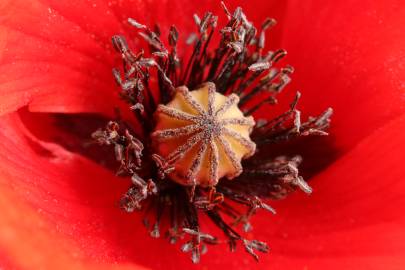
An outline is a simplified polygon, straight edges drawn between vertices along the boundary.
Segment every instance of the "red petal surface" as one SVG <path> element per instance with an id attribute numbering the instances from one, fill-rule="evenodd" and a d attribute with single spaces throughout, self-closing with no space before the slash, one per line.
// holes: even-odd
<path id="1" fill-rule="evenodd" d="M 0 221 L 0 247 L 2 251 L 0 258 L 0 267 L 3 269 L 106 269 L 147 269 L 134 263 L 108 264 L 104 263 L 85 256 L 79 246 L 65 236 L 62 236 L 58 227 L 44 219 L 41 208 L 36 209 L 28 206 L 16 195 L 13 189 L 3 183 L 3 181 L 10 178 L 1 173 L 0 198 L 2 217 Z"/>
<path id="2" fill-rule="evenodd" d="M 263 219 L 258 220 L 256 226 L 266 227 L 266 232 L 258 230 L 261 237 L 272 239 L 273 252 L 283 257 L 282 261 L 293 266 L 308 267 L 308 269 L 381 269 L 401 269 L 405 267 L 405 218 L 402 213 L 405 197 L 405 183 L 402 179 L 403 175 L 402 165 L 404 157 L 405 138 L 401 134 L 405 127 L 405 114 L 391 121 L 375 131 L 327 169 L 312 180 L 314 191 L 310 197 L 298 194 L 285 201 L 279 202 L 277 208 L 279 214 L 269 222 Z M 273 258 L 263 258 L 270 263 Z M 296 258 L 299 263 L 293 262 Z"/>
<path id="3" fill-rule="evenodd" d="M 114 262 L 125 263 L 135 263 L 154 269 L 173 269 L 191 266 L 187 257 L 164 240 L 155 240 L 147 236 L 138 216 L 122 213 L 115 204 L 118 195 L 125 189 L 126 183 L 117 179 L 113 175 L 79 156 L 66 152 L 57 146 L 38 141 L 29 134 L 15 115 L 1 118 L 0 131 L 1 150 L 0 163 L 1 211 L 3 215 L 1 220 L 0 245 L 10 260 L 23 267 L 32 260 L 40 265 L 55 265 L 60 262 L 88 266 L 84 263 L 99 262 L 107 266 Z M 263 265 L 278 269 L 302 268 L 319 269 L 332 265 L 337 269 L 350 266 L 371 269 L 380 269 L 383 264 L 392 263 L 395 270 L 405 252 L 404 218 L 400 207 L 404 204 L 404 183 L 400 181 L 403 156 L 401 150 L 405 145 L 401 132 L 405 127 L 405 117 L 400 117 L 376 131 L 314 180 L 314 193 L 310 198 L 299 195 L 275 205 L 279 213 L 274 218 L 263 214 L 253 222 L 257 229 L 255 237 L 269 240 L 273 249 L 272 254 L 262 256 L 262 262 L 258 264 L 240 250 L 235 254 L 226 253 L 222 247 L 212 247 L 200 267 L 231 266 L 235 269 L 262 269 Z M 388 151 L 390 158 L 385 157 Z"/>
<path id="4" fill-rule="evenodd" d="M 114 106 L 122 105 L 118 100 L 117 89 L 111 74 L 112 67 L 119 65 L 120 61 L 116 53 L 112 53 L 111 36 L 115 34 L 125 34 L 129 39 L 135 36 L 134 28 L 130 32 L 126 19 L 131 16 L 143 23 L 151 25 L 158 21 L 166 29 L 172 24 L 179 25 L 184 39 L 194 28 L 192 17 L 193 12 L 201 13 L 210 10 L 220 13 L 220 5 L 207 2 L 196 6 L 192 1 L 81 1 L 77 0 L 67 1 L 51 0 L 47 1 L 33 0 L 28 6 L 25 0 L 8 1 L 0 2 L 0 34 L 2 38 L 0 44 L 0 93 L 2 97 L 0 113 L 13 111 L 29 103 L 31 111 L 64 112 L 101 112 L 112 115 Z M 266 12 L 270 9 L 281 18 L 284 5 L 275 4 L 271 1 L 257 12 L 252 12 L 256 6 L 254 1 L 247 9 L 253 19 L 264 19 Z M 230 3 L 234 8 L 236 3 Z M 123 112 L 127 111 L 124 105 Z"/>
<path id="5" fill-rule="evenodd" d="M 272 255 L 263 257 L 259 265 L 240 250 L 235 254 L 226 253 L 222 247 L 212 247 L 197 268 L 214 269 L 227 266 L 236 269 L 382 269 L 402 269 L 404 253 L 404 219 L 401 215 L 404 195 L 401 177 L 404 119 L 398 116 L 403 110 L 404 40 L 400 34 L 404 11 L 392 1 L 354 1 L 330 4 L 323 1 L 290 1 L 282 40 L 291 54 L 289 60 L 298 69 L 294 82 L 305 94 L 300 107 L 312 112 L 330 105 L 336 109 L 335 127 L 332 131 L 340 150 L 348 152 L 313 181 L 314 195 L 309 198 L 298 195 L 276 205 L 279 213 L 275 218 L 263 215 L 255 220 L 256 236 L 268 240 L 273 248 Z M 17 114 L 8 114 L 0 119 L 0 254 L 6 257 L 6 264 L 26 269 L 95 268 L 127 268 L 177 269 L 190 268 L 191 264 L 186 256 L 162 239 L 155 240 L 148 237 L 137 215 L 127 215 L 118 209 L 116 201 L 128 184 L 99 166 L 56 145 L 39 141 L 22 124 Z M 128 16 L 151 21 L 173 22 L 191 30 L 191 14 L 196 10 L 202 12 L 213 4 L 200 4 L 195 8 L 190 1 L 129 1 L 125 2 L 79 1 L 56 1 L 0 1 L 0 32 L 0 71 L 0 113 L 7 113 L 27 104 L 35 111 L 72 112 L 102 112 L 109 115 L 118 103 L 110 73 L 111 67 L 119 61 L 112 56 L 109 44 L 110 35 L 127 31 L 121 21 Z M 250 2 L 245 9 L 251 19 L 264 18 L 265 14 L 274 15 L 266 7 Z M 282 4 L 274 6 L 277 14 L 282 14 Z"/>
<path id="6" fill-rule="evenodd" d="M 374 130 L 404 111 L 405 69 L 405 40 L 404 36 L 405 10 L 403 1 L 395 0 L 382 1 L 374 0 L 361 1 L 353 0 L 330 3 L 322 0 L 307 1 L 291 0 L 288 4 L 286 16 L 282 26 L 284 28 L 282 46 L 289 51 L 288 61 L 296 68 L 291 88 L 302 90 L 303 96 L 299 106 L 307 113 L 312 113 L 323 110 L 327 106 L 333 107 L 335 113 L 331 132 L 336 139 L 336 145 L 342 151 L 349 149 Z"/>
<path id="7" fill-rule="evenodd" d="M 0 248 L 14 265 L 26 269 L 36 269 L 43 268 L 47 269 L 101 267 L 101 262 L 108 259 L 110 255 L 105 253 L 106 240 L 103 235 L 105 230 L 104 217 L 110 213 L 115 213 L 109 217 L 114 218 L 122 214 L 115 206 L 116 195 L 123 191 L 123 187 L 112 174 L 82 158 L 74 155 L 55 145 L 42 143 L 34 138 L 21 124 L 17 115 L 13 114 L 9 116 L 3 116 L 0 121 L 1 132 L 0 179 L 1 206 L 2 218 L 0 222 Z M 117 228 L 112 227 L 114 232 Z"/>

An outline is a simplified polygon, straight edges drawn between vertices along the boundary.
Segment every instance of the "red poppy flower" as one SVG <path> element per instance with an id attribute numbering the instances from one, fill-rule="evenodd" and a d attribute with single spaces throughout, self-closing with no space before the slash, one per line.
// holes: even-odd
<path id="1" fill-rule="evenodd" d="M 129 16 L 150 25 L 157 21 L 166 29 L 173 23 L 186 33 L 192 30 L 192 14 L 206 11 L 221 12 L 218 3 L 189 1 L 111 1 L 1 0 L 0 5 L 0 228 L 0 266 L 9 269 L 149 269 L 180 269 L 190 267 L 192 263 L 163 240 L 150 239 L 139 225 L 139 218 L 119 211 L 115 202 L 127 185 L 101 166 L 82 154 L 83 148 L 77 146 L 85 140 L 89 127 L 97 127 L 94 114 L 113 116 L 115 106 L 123 106 L 116 93 L 111 71 L 117 59 L 110 44 L 111 36 L 118 33 L 134 36 L 125 22 Z M 241 5 L 252 20 L 257 23 L 268 15 L 274 17 L 280 22 L 272 34 L 271 46 L 286 48 L 289 53 L 288 61 L 297 69 L 291 88 L 300 89 L 304 94 L 300 106 L 310 112 L 318 112 L 330 105 L 336 111 L 330 137 L 321 148 L 310 149 L 322 157 L 309 164 L 321 164 L 307 169 L 315 174 L 310 181 L 315 192 L 309 198 L 299 194 L 276 204 L 279 213 L 274 217 L 256 216 L 252 222 L 258 229 L 254 234 L 268 240 L 272 248 L 271 254 L 262 257 L 259 264 L 239 252 L 226 253 L 220 248 L 212 248 L 197 268 L 214 269 L 226 266 L 235 269 L 402 269 L 405 265 L 405 219 L 402 213 L 404 203 L 403 160 L 404 137 L 405 41 L 403 34 L 405 7 L 401 1 L 353 0 L 339 2 L 290 0 L 286 1 L 251 1 L 244 3 L 229 1 L 228 5 L 234 7 Z M 79 114 L 81 120 L 79 124 L 73 120 Z"/>

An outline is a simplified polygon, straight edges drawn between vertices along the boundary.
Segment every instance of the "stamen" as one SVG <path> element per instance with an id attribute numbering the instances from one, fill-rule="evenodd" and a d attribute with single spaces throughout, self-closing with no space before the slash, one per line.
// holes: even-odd
<path id="1" fill-rule="evenodd" d="M 135 137 L 130 123 L 110 121 L 105 128 L 93 132 L 92 137 L 99 145 L 114 147 L 114 154 L 119 166 L 117 175 L 131 178 L 131 185 L 120 201 L 122 207 L 126 212 L 145 211 L 144 223 L 151 236 L 156 238 L 161 236 L 165 216 L 169 217 L 169 226 L 164 234 L 172 244 L 187 236 L 181 247 L 182 252 L 190 253 L 193 263 L 199 263 L 208 245 L 224 243 L 214 236 L 201 232 L 199 215 L 206 215 L 225 234 L 225 241 L 233 252 L 239 242 L 254 259 L 258 260 L 257 251 L 265 253 L 269 251 L 267 244 L 261 241 L 246 239 L 238 231 L 239 225 L 245 233 L 252 230 L 251 217 L 262 209 L 275 215 L 275 210 L 264 201 L 271 199 L 278 200 L 299 189 L 308 194 L 313 191 L 299 173 L 298 167 L 303 159 L 299 156 L 270 158 L 256 155 L 256 148 L 266 147 L 302 136 L 326 136 L 333 110 L 329 108 L 317 117 L 301 118 L 298 102 L 301 94 L 298 92 L 289 109 L 274 119 L 254 119 L 251 115 L 263 108 L 276 105 L 278 95 L 289 83 L 294 69 L 290 66 L 281 66 L 280 61 L 288 53 L 283 49 L 265 52 L 266 32 L 276 24 L 275 19 L 267 18 L 257 30 L 239 6 L 232 13 L 221 0 L 221 6 L 228 21 L 223 28 L 216 31 L 218 19 L 213 13 L 207 12 L 200 18 L 196 13 L 193 17 L 197 30 L 185 42 L 193 47 L 189 60 L 178 55 L 177 48 L 180 33 L 174 25 L 170 27 L 166 46 L 158 26 L 151 28 L 131 18 L 127 21 L 149 45 L 149 51 L 132 51 L 123 35 L 112 36 L 112 45 L 122 59 L 122 68 L 113 68 L 113 76 L 120 89 L 120 95 L 137 119 L 136 125 L 143 128 L 141 134 Z M 215 33 L 220 33 L 219 44 L 212 50 Z M 249 158 L 241 165 L 242 158 Z M 234 180 L 220 179 L 224 176 Z M 154 116 L 157 123 L 152 122 Z"/>

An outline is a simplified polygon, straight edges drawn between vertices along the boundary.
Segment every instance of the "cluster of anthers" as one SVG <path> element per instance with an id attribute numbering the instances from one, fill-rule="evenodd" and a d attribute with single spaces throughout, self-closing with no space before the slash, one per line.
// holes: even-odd
<path id="1" fill-rule="evenodd" d="M 144 222 L 152 237 L 159 237 L 161 233 L 160 222 L 165 215 L 170 221 L 165 234 L 171 243 L 186 238 L 180 250 L 191 253 L 192 262 L 197 263 L 209 244 L 228 243 L 231 250 L 235 249 L 238 242 L 257 260 L 256 251 L 267 252 L 269 248 L 265 242 L 245 238 L 237 229 L 240 225 L 245 233 L 253 229 L 248 219 L 261 208 L 275 214 L 275 210 L 263 200 L 280 199 L 298 188 L 310 194 L 311 189 L 298 172 L 301 156 L 266 158 L 266 154 L 275 144 L 301 136 L 318 135 L 328 135 L 325 131 L 329 126 L 332 110 L 328 109 L 320 115 L 302 122 L 297 105 L 300 94 L 296 95 L 288 111 L 273 119 L 256 119 L 252 116 L 262 107 L 277 104 L 276 97 L 290 81 L 291 67 L 277 67 L 277 62 L 287 54 L 284 50 L 270 51 L 264 54 L 265 32 L 275 24 L 275 20 L 267 18 L 258 30 L 247 19 L 241 8 L 236 8 L 232 15 L 223 3 L 221 3 L 229 22 L 219 31 L 219 46 L 211 50 L 218 18 L 208 11 L 202 18 L 193 15 L 199 32 L 190 36 L 185 42 L 194 48 L 187 63 L 177 54 L 178 32 L 174 26 L 170 27 L 167 47 L 162 41 L 158 25 L 152 29 L 132 19 L 127 20 L 148 44 L 151 56 L 147 57 L 142 49 L 139 53 L 132 52 L 123 36 L 114 36 L 112 40 L 115 49 L 121 54 L 123 61 L 123 70 L 113 69 L 114 76 L 121 89 L 121 97 L 129 103 L 138 123 L 125 123 L 121 120 L 108 123 L 106 127 L 93 133 L 93 138 L 101 145 L 109 145 L 114 147 L 116 159 L 120 164 L 118 175 L 132 178 L 132 184 L 121 200 L 121 207 L 127 211 L 145 210 Z M 205 215 L 224 232 L 225 239 L 221 239 L 202 231 L 198 215 Z M 142 127 L 141 132 L 135 132 L 134 126 Z"/>

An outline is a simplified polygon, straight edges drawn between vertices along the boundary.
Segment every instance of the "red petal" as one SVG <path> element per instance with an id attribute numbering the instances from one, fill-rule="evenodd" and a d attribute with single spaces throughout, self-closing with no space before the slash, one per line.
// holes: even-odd
<path id="1" fill-rule="evenodd" d="M 302 90 L 303 96 L 300 106 L 303 111 L 312 113 L 319 112 L 329 106 L 333 107 L 335 111 L 331 133 L 336 139 L 336 143 L 339 149 L 346 150 L 352 147 L 360 140 L 404 111 L 405 67 L 405 39 L 403 35 L 403 26 L 405 22 L 405 9 L 402 1 L 393 0 L 383 1 L 368 0 L 364 1 L 349 0 L 332 3 L 320 0 L 308 1 L 293 0 L 288 3 L 287 14 L 284 22 L 283 43 L 289 53 L 288 60 L 296 69 L 293 80 L 293 88 Z"/>
<path id="2" fill-rule="evenodd" d="M 0 198 L 2 217 L 0 221 L 0 247 L 1 251 L 0 262 L 0 266 L 6 269 L 107 269 L 146 269 L 134 263 L 128 264 L 123 263 L 118 266 L 95 261 L 83 252 L 83 247 L 79 246 L 63 233 L 61 233 L 59 228 L 45 219 L 40 211 L 28 206 L 19 198 L 14 195 L 15 191 L 6 185 L 1 185 L 0 190 Z M 0 176 L 0 182 L 9 178 L 2 173 Z"/>
<path id="3" fill-rule="evenodd" d="M 167 250 L 165 259 L 174 262 L 169 253 L 179 254 L 177 250 L 167 244 L 147 238 L 144 230 L 140 229 L 139 218 L 122 213 L 114 204 L 128 183 L 118 181 L 113 175 L 87 160 L 68 152 L 56 145 L 39 141 L 24 128 L 16 114 L 2 117 L 0 121 L 0 167 L 2 222 L 0 226 L 0 247 L 11 263 L 23 268 L 57 268 L 61 266 L 75 268 L 104 266 L 91 264 L 89 257 L 96 261 L 117 262 L 136 260 L 146 265 L 165 266 L 165 261 L 156 261 L 155 251 Z M 5 114 L 27 104 L 34 111 L 73 112 L 100 112 L 111 114 L 113 106 L 118 104 L 110 70 L 114 63 L 111 53 L 110 38 L 112 34 L 125 32 L 119 21 L 129 15 L 148 22 L 157 9 L 155 20 L 159 16 L 173 18 L 175 22 L 187 21 L 186 30 L 191 28 L 192 4 L 188 1 L 178 2 L 178 9 L 170 3 L 163 4 L 159 1 L 147 3 L 146 7 L 134 4 L 131 11 L 112 1 L 111 11 L 108 7 L 110 2 L 56 1 L 32 1 L 29 6 L 23 1 L 9 1 L 1 4 L 0 9 L 3 15 L 0 21 L 1 41 L 0 81 L 2 97 L 0 113 Z M 187 10 L 182 17 L 173 9 Z M 190 262 L 181 254 L 182 261 L 188 266 Z M 217 11 L 220 5 L 215 5 Z"/>
<path id="4" fill-rule="evenodd" d="M 5 213 L 0 222 L 0 246 L 11 261 L 25 268 L 38 268 L 44 264 L 53 268 L 74 263 L 76 257 L 109 263 L 135 261 L 152 268 L 182 268 L 191 266 L 186 257 L 164 241 L 145 238 L 145 232 L 136 216 L 122 213 L 113 206 L 126 184 L 87 160 L 65 151 L 57 146 L 37 141 L 21 124 L 17 115 L 2 117 L 0 124 L 0 174 L 1 212 Z M 396 181 L 400 176 L 400 150 L 404 143 L 399 131 L 405 127 L 402 120 L 395 120 L 363 142 L 317 179 L 313 199 L 307 201 L 315 206 L 302 205 L 302 198 L 293 198 L 286 207 L 278 207 L 281 216 L 265 221 L 258 220 L 256 224 L 268 226 L 272 221 L 280 223 L 261 235 L 263 239 L 273 239 L 274 256 L 262 256 L 262 264 L 255 264 L 251 258 L 225 254 L 222 247 L 215 247 L 202 259 L 205 266 L 233 265 L 235 269 L 260 268 L 273 264 L 273 269 L 304 268 L 320 269 L 358 264 L 360 268 L 381 268 L 383 263 L 399 261 L 404 252 L 404 236 L 400 229 L 404 222 L 398 210 L 382 208 L 389 201 L 401 206 L 401 181 Z M 109 36 L 120 29 L 120 23 L 108 20 L 111 16 L 102 12 L 108 3 L 97 2 L 93 10 L 92 3 L 72 0 L 61 6 L 60 1 L 53 1 L 51 7 L 34 1 L 29 7 L 21 1 L 10 2 L 1 5 L 2 14 L 0 30 L 6 41 L 1 44 L 0 90 L 2 94 L 1 112 L 9 112 L 32 101 L 32 109 L 59 111 L 111 111 L 112 105 L 108 103 L 114 96 L 110 70 L 113 60 L 103 48 L 104 44 L 109 44 Z M 400 9 L 370 3 L 372 8 L 390 26 L 386 31 L 373 20 L 373 33 L 369 32 L 363 20 L 370 22 L 369 6 L 362 2 L 361 9 L 357 10 L 351 6 L 346 9 L 340 5 L 327 8 L 317 6 L 309 12 L 320 11 L 323 21 L 313 15 L 304 18 L 307 4 L 291 10 L 285 41 L 290 52 L 302 48 L 306 51 L 319 51 L 319 59 L 304 56 L 301 49 L 292 55 L 293 63 L 302 74 L 297 80 L 306 94 L 325 89 L 338 96 L 328 97 L 318 105 L 319 99 L 303 99 L 302 107 L 310 106 L 315 109 L 331 104 L 337 109 L 336 134 L 339 144 L 347 149 L 400 112 L 400 77 L 404 74 L 401 65 L 403 43 L 390 44 L 399 37 L 396 26 L 401 22 Z M 316 25 L 303 37 L 296 24 L 305 21 Z M 167 7 L 159 9 L 159 16 L 169 15 L 180 21 L 182 17 L 168 9 L 169 4 L 165 2 Z M 370 36 L 384 38 L 384 43 L 369 44 Z M 380 68 L 378 62 L 393 67 L 397 73 Z M 142 2 L 147 6 L 159 8 L 159 3 Z M 354 224 L 341 222 L 354 215 Z M 390 150 L 390 157 L 381 162 L 386 150 Z M 363 53 L 373 54 L 375 58 L 363 57 Z M 333 50 L 333 45 L 338 45 L 339 53 Z M 351 52 L 343 58 L 339 56 L 344 52 Z M 354 136 L 345 136 L 348 129 Z M 368 70 L 362 72 L 360 63 Z M 359 93 L 351 96 L 347 104 L 349 93 Z M 325 62 L 332 66 L 325 70 Z M 98 89 L 97 98 L 92 89 Z M 368 244 L 369 238 L 376 246 Z M 315 81 L 322 74 L 323 80 Z M 380 110 L 383 105 L 390 109 Z M 252 4 L 251 9 L 258 7 Z"/>
<path id="5" fill-rule="evenodd" d="M 111 269 L 115 266 L 100 263 L 107 260 L 111 262 L 117 258 L 120 249 L 110 251 L 109 247 L 117 245 L 114 239 L 107 236 L 116 237 L 116 227 L 111 225 L 112 220 L 114 224 L 120 219 L 126 224 L 126 216 L 115 206 L 116 196 L 124 190 L 126 183 L 117 181 L 113 174 L 90 162 L 78 156 L 67 152 L 56 145 L 43 143 L 35 139 L 21 124 L 17 115 L 3 116 L 0 120 L 0 146 L 1 150 L 0 159 L 0 205 L 2 216 L 0 223 L 0 250 L 15 267 L 20 267 L 24 269 L 59 269 L 63 266 L 67 268 L 86 268 L 93 269 L 100 268 Z M 134 264 L 132 269 L 139 268 Z M 111 221 L 105 223 L 106 218 Z M 109 229 L 109 233 L 103 232 Z"/>
<path id="6" fill-rule="evenodd" d="M 327 264 L 329 269 L 341 269 L 346 266 L 352 269 L 400 269 L 405 267 L 405 262 L 402 258 L 405 254 L 405 218 L 402 211 L 405 204 L 405 182 L 401 180 L 403 176 L 403 166 L 405 139 L 402 133 L 405 127 L 405 115 L 402 115 L 374 132 L 343 157 L 311 181 L 314 191 L 310 197 L 299 195 L 277 204 L 278 214 L 270 220 L 259 217 L 256 225 L 257 231 L 261 238 L 271 240 L 273 251 L 284 265 L 293 265 L 294 269 L 307 267 L 311 269 L 323 269 Z M 262 258 L 270 264 L 277 263 L 277 259 L 271 256 Z M 259 228 L 267 228 L 264 233 Z"/>
<path id="7" fill-rule="evenodd" d="M 28 6 L 25 1 L 7 1 L 1 5 L 0 34 L 2 38 L 0 45 L 0 93 L 2 97 L 0 113 L 10 112 L 29 103 L 31 110 L 53 112 L 101 112 L 111 115 L 115 106 L 119 105 L 117 89 L 111 74 L 112 67 L 119 64 L 119 57 L 111 52 L 111 35 L 123 33 L 129 38 L 134 38 L 135 30 L 127 31 L 129 27 L 126 21 L 128 17 L 133 17 L 144 23 L 152 25 L 157 21 L 166 29 L 173 23 L 179 26 L 184 40 L 194 27 L 192 13 L 210 10 L 220 13 L 220 5 L 211 3 L 199 4 L 197 8 L 189 1 L 164 2 L 160 1 L 135 2 L 129 1 L 58 1 L 54 0 L 42 1 L 31 1 Z M 282 11 L 283 5 L 275 5 L 270 1 L 269 7 Z M 262 13 L 266 10 L 262 9 L 258 14 L 263 19 Z"/>
<path id="8" fill-rule="evenodd" d="M 4 199 L 0 205 L 5 216 L 3 225 L 0 224 L 0 245 L 14 262 L 21 261 L 20 238 L 7 238 L 9 229 L 25 238 L 25 248 L 34 249 L 33 261 L 38 256 L 43 256 L 40 262 L 44 264 L 45 256 L 56 256 L 60 250 L 45 250 L 51 246 L 77 251 L 80 257 L 91 257 L 109 264 L 115 261 L 123 262 L 132 261 L 155 269 L 188 266 L 192 265 L 186 256 L 162 239 L 158 240 L 151 239 L 140 224 L 140 217 L 123 213 L 113 205 L 127 184 L 91 162 L 63 150 L 54 145 L 36 141 L 21 125 L 19 118 L 15 115 L 1 118 L 0 140 L 1 144 L 0 166 L 1 194 Z M 364 268 L 377 269 L 384 264 L 396 261 L 405 254 L 403 227 L 405 220 L 400 209 L 405 195 L 403 181 L 398 181 L 402 174 L 401 166 L 403 158 L 402 150 L 405 144 L 401 131 L 405 128 L 405 116 L 393 121 L 371 135 L 314 180 L 314 193 L 311 197 L 297 196 L 275 205 L 279 213 L 274 218 L 262 215 L 253 222 L 256 229 L 256 238 L 268 240 L 273 248 L 272 254 L 261 256 L 261 263 L 257 264 L 240 249 L 236 254 L 225 253 L 224 246 L 210 247 L 210 252 L 204 256 L 202 266 L 207 267 L 223 265 L 232 266 L 236 269 L 260 269 L 264 265 L 277 269 L 309 267 L 313 269 L 322 269 L 327 265 L 334 265 L 337 269 L 349 265 Z M 24 220 L 28 221 L 15 224 L 16 220 Z"/>
<path id="9" fill-rule="evenodd" d="M 4 40 L 2 46 L 3 50 L 1 59 L 0 74 L 0 82 L 3 99 L 0 112 L 4 113 L 13 110 L 30 102 L 33 110 L 58 111 L 101 111 L 108 112 L 108 108 L 113 107 L 105 100 L 115 100 L 114 85 L 110 76 L 111 56 L 106 44 L 103 40 L 107 38 L 107 34 L 101 35 L 102 29 L 98 32 L 94 32 L 65 17 L 50 7 L 34 0 L 29 6 L 23 1 L 10 1 L 2 5 L 1 34 Z M 118 22 L 111 20 L 111 29 L 117 28 Z"/>

